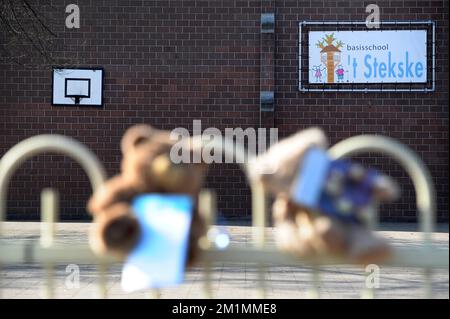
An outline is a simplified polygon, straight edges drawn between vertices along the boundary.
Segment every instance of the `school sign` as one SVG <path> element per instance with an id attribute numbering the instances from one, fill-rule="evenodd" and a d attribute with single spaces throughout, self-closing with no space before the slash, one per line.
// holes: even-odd
<path id="1" fill-rule="evenodd" d="M 330 83 L 427 83 L 427 30 L 391 30 L 387 31 L 309 31 L 309 84 Z"/>

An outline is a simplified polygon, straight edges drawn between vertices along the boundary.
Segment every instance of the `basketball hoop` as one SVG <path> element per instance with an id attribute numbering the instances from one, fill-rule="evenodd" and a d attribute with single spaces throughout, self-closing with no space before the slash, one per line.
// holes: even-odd
<path id="1" fill-rule="evenodd" d="M 80 104 L 80 100 L 83 98 L 89 98 L 90 96 L 91 80 L 90 78 L 65 78 L 65 97 L 70 98 L 74 100 L 75 104 Z"/>
<path id="2" fill-rule="evenodd" d="M 98 68 L 96 69 L 86 69 L 70 68 L 62 69 L 54 68 L 53 73 L 53 96 L 52 105 L 102 105 L 103 75 L 103 70 Z"/>

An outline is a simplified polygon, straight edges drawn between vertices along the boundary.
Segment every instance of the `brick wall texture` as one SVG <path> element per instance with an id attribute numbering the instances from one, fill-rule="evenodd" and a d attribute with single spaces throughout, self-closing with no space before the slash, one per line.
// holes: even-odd
<path id="1" fill-rule="evenodd" d="M 118 172 L 120 157 L 119 142 L 124 131 L 134 123 L 149 123 L 163 130 L 182 126 L 192 130 L 193 120 L 201 120 L 203 128 L 216 127 L 223 131 L 227 127 L 259 127 L 261 120 L 259 101 L 261 62 L 260 14 L 264 12 L 275 10 L 274 73 L 275 109 L 268 122 L 278 128 L 280 138 L 311 126 L 319 126 L 326 131 L 332 144 L 357 134 L 382 134 L 398 139 L 420 155 L 431 172 L 437 193 L 438 219 L 448 221 L 448 21 L 449 1 L 378 0 L 362 1 L 289 0 L 285 1 L 211 0 L 162 1 L 79 0 L 82 26 L 78 29 L 65 29 L 65 7 L 70 1 L 53 2 L 51 9 L 38 1 L 31 1 L 53 18 L 52 28 L 58 36 L 55 55 L 77 59 L 83 67 L 104 67 L 105 73 L 103 107 L 69 106 L 51 106 L 51 66 L 32 69 L 9 63 L 0 63 L 0 156 L 21 140 L 39 134 L 61 134 L 72 137 L 87 145 L 101 159 L 110 177 Z M 381 20 L 432 20 L 436 22 L 436 92 L 426 93 L 396 93 L 318 92 L 303 93 L 298 91 L 298 22 L 305 20 L 343 20 L 363 21 L 367 15 L 365 6 L 374 2 L 381 8 Z M 92 191 L 87 177 L 76 162 L 60 155 L 46 154 L 27 160 L 15 173 L 8 192 L 8 219 L 39 219 L 39 196 L 41 188 L 50 186 L 59 189 L 61 198 L 61 219 L 89 219 L 84 206 Z M 250 217 L 251 196 L 244 176 L 236 164 L 215 164 L 208 175 L 207 186 L 217 190 L 220 214 L 226 217 Z M 402 184 L 403 196 L 398 202 L 382 206 L 381 216 L 384 221 L 413 221 L 417 218 L 414 189 L 409 178 L 399 165 L 387 157 L 369 154 L 360 158 L 366 164 L 380 168 L 397 179 Z"/>

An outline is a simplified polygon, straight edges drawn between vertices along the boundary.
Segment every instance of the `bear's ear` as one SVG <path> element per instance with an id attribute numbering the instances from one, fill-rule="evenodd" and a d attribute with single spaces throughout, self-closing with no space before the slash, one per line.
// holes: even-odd
<path id="1" fill-rule="evenodd" d="M 156 133 L 154 127 L 153 129 L 150 125 L 140 124 L 131 127 L 127 130 L 122 138 L 121 143 L 121 150 L 123 155 L 134 149 L 138 145 L 151 139 L 152 136 Z"/>

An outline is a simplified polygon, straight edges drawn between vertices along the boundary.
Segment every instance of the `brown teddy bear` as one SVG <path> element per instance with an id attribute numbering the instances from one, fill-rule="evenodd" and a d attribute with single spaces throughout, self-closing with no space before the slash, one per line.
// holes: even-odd
<path id="1" fill-rule="evenodd" d="M 291 198 L 290 192 L 296 177 L 305 152 L 312 147 L 326 149 L 328 144 L 327 140 L 323 132 L 317 128 L 311 128 L 297 133 L 283 140 L 269 148 L 267 152 L 257 157 L 249 168 L 250 177 L 254 180 L 260 181 L 268 192 L 275 196 L 272 209 L 277 245 L 282 249 L 304 257 L 325 256 L 332 256 L 343 257 L 353 262 L 366 264 L 383 262 L 391 253 L 390 247 L 385 240 L 376 236 L 363 224 L 348 223 L 317 211 L 311 211 L 295 203 Z M 385 175 L 381 175 L 375 182 L 373 196 L 375 201 L 387 201 L 397 198 L 399 191 L 395 182 Z M 355 172 L 364 173 L 364 169 L 360 166 L 355 166 Z M 365 213 L 371 213 L 368 209 Z"/>
<path id="2" fill-rule="evenodd" d="M 147 125 L 136 125 L 126 131 L 121 142 L 122 159 L 121 164 L 121 173 L 105 182 L 93 195 L 88 202 L 88 210 L 94 217 L 94 227 L 90 236 L 93 249 L 100 254 L 109 253 L 122 258 L 126 256 L 137 243 L 140 237 L 140 227 L 132 211 L 131 202 L 137 195 L 147 193 L 189 194 L 193 198 L 195 205 L 190 231 L 187 265 L 192 265 L 198 253 L 198 241 L 203 235 L 205 231 L 205 224 L 197 209 L 197 200 L 207 169 L 207 165 L 203 163 L 183 163 L 175 164 L 170 157 L 171 148 L 178 142 L 170 138 L 170 132 L 159 130 Z M 192 154 L 193 150 L 192 138 L 183 147 Z"/>

